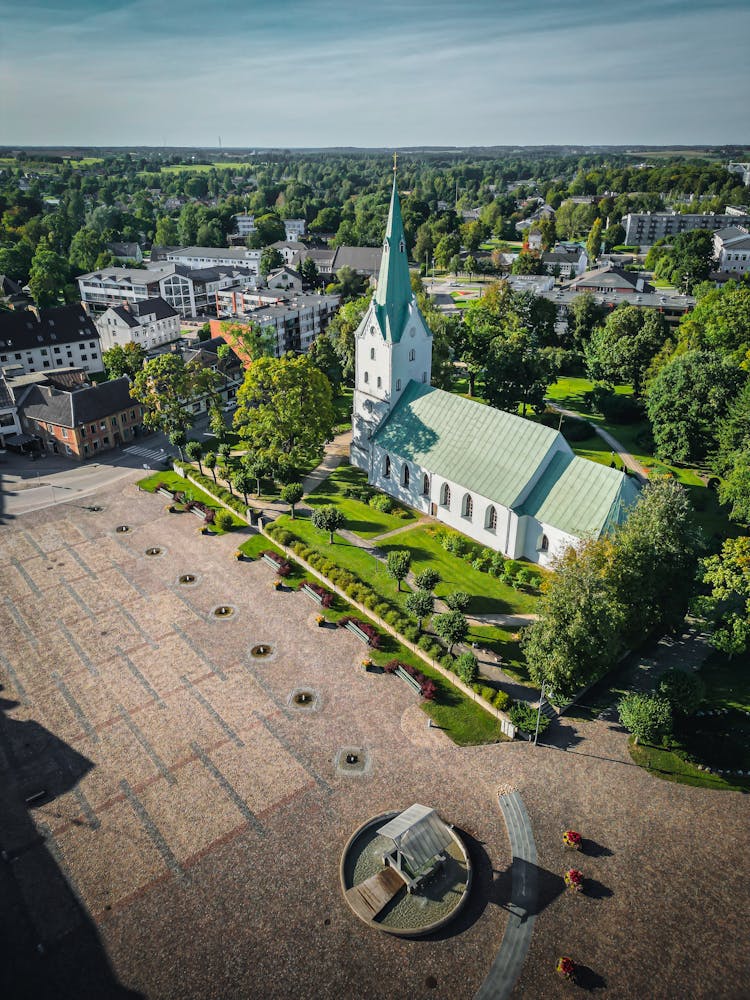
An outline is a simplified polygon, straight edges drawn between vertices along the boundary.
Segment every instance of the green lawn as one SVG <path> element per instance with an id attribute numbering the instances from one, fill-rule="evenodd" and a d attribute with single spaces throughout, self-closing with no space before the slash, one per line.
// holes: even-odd
<path id="1" fill-rule="evenodd" d="M 715 651 L 703 664 L 700 675 L 706 686 L 705 703 L 713 707 L 729 707 L 750 713 L 750 649 L 743 654 L 727 659 L 725 655 Z"/>
<path id="2" fill-rule="evenodd" d="M 407 525 L 414 520 L 414 513 L 407 509 L 403 509 L 404 516 L 400 517 L 380 511 L 361 501 L 344 496 L 344 490 L 348 487 L 363 487 L 367 485 L 367 478 L 364 473 L 345 462 L 333 471 L 328 479 L 312 494 L 306 498 L 305 503 L 312 508 L 334 503 L 346 516 L 346 528 L 363 538 L 367 539 Z"/>
<path id="3" fill-rule="evenodd" d="M 201 502 L 215 511 L 228 510 L 223 504 L 219 503 L 198 487 L 184 479 L 172 471 L 164 471 L 155 473 L 139 481 L 140 488 L 148 492 L 155 493 L 158 485 L 163 484 L 171 490 L 178 490 L 185 493 L 188 498 Z M 235 528 L 243 528 L 247 527 L 246 523 L 231 511 Z M 211 526 L 212 533 L 224 534 L 215 528 Z"/>
<path id="4" fill-rule="evenodd" d="M 750 783 L 747 779 L 718 775 L 699 770 L 697 766 L 683 759 L 672 751 L 666 748 L 640 744 L 636 747 L 631 738 L 629 747 L 631 756 L 636 763 L 648 769 L 662 779 L 692 786 L 720 790 L 747 791 Z"/>
<path id="5" fill-rule="evenodd" d="M 533 612 L 538 599 L 536 595 L 515 589 L 487 573 L 473 568 L 469 562 L 446 551 L 434 536 L 435 528 L 430 525 L 423 527 L 415 527 L 394 537 L 392 541 L 379 546 L 383 551 L 408 550 L 412 557 L 412 569 L 416 574 L 429 567 L 437 570 L 441 576 L 441 581 L 436 588 L 436 596 L 443 597 L 451 591 L 460 590 L 470 594 L 472 599 L 468 609 L 469 613 L 497 613 L 520 614 Z"/>
<path id="6" fill-rule="evenodd" d="M 353 402 L 353 388 L 342 386 L 338 395 L 335 396 L 333 401 L 335 412 L 335 433 L 341 433 L 350 428 Z"/>

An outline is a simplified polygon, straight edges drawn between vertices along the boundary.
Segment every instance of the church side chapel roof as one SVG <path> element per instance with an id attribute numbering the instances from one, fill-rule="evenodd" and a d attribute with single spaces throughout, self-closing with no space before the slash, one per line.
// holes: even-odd
<path id="1" fill-rule="evenodd" d="M 553 457 L 526 499 L 517 511 L 519 515 L 533 516 L 539 522 L 550 525 L 573 536 L 598 538 L 625 520 L 629 509 L 637 500 L 640 488 L 633 479 L 616 470 L 580 457 L 558 452 Z"/>
<path id="2" fill-rule="evenodd" d="M 411 380 L 392 411 L 372 439 L 384 450 L 507 507 L 515 504 L 559 437 L 558 432 L 543 425 Z"/>

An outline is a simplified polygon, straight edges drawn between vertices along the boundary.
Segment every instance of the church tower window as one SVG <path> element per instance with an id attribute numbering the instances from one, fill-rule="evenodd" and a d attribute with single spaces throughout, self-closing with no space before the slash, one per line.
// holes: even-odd
<path id="1" fill-rule="evenodd" d="M 423 479 L 423 487 L 422 491 L 423 495 L 428 496 L 430 491 L 430 486 L 429 475 L 424 474 Z"/>
<path id="2" fill-rule="evenodd" d="M 423 372 L 422 378 L 422 382 L 423 384 L 427 382 L 427 373 L 425 372 Z"/>
<path id="3" fill-rule="evenodd" d="M 365 370 L 363 377 L 363 381 L 367 384 L 369 381 L 369 373 Z"/>
<path id="4" fill-rule="evenodd" d="M 382 380 L 380 376 L 378 376 L 377 379 L 377 387 L 379 390 L 382 386 Z"/>
<path id="5" fill-rule="evenodd" d="M 415 360 L 416 354 L 415 350 L 411 349 L 409 353 L 409 361 L 412 362 Z"/>
<path id="6" fill-rule="evenodd" d="M 402 479 L 402 485 L 405 487 L 409 487 L 410 479 L 410 473 L 408 465 L 405 464 L 403 468 Z"/>
<path id="7" fill-rule="evenodd" d="M 373 346 L 370 351 L 370 358 L 371 360 L 375 360 L 375 349 Z"/>
<path id="8" fill-rule="evenodd" d="M 448 508 L 450 507 L 451 497 L 450 489 L 449 485 L 446 483 L 444 483 L 441 492 L 441 506 Z"/>
<path id="9" fill-rule="evenodd" d="M 399 391 L 401 390 L 401 379 L 397 379 L 396 386 L 396 390 Z"/>
<path id="10" fill-rule="evenodd" d="M 386 454 L 384 462 L 384 468 L 383 472 L 384 478 L 390 478 L 391 474 L 391 463 L 390 458 Z"/>

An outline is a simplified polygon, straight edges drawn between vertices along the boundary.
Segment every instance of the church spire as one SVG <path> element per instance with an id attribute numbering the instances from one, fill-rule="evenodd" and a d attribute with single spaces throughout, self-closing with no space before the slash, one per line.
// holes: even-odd
<path id="1" fill-rule="evenodd" d="M 383 335 L 388 340 L 395 342 L 400 340 L 413 300 L 409 271 L 405 237 L 397 186 L 397 154 L 394 154 L 394 179 L 390 207 L 376 292 L 374 298 L 375 309 Z"/>

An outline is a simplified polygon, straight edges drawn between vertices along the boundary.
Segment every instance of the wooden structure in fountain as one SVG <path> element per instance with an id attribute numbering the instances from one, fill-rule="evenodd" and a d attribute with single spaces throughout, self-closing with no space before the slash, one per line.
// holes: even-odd
<path id="1" fill-rule="evenodd" d="M 346 891 L 346 897 L 353 910 L 365 921 L 371 921 L 375 918 L 406 884 L 400 873 L 391 867 L 386 867 L 359 884 L 352 887 Z"/>

